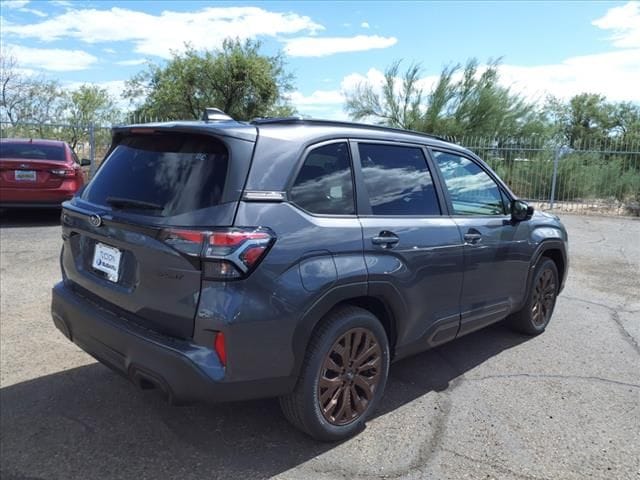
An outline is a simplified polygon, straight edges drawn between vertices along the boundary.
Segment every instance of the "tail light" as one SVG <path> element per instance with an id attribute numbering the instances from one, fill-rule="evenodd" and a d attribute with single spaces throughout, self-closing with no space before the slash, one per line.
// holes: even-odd
<path id="1" fill-rule="evenodd" d="M 243 278 L 250 274 L 264 257 L 275 240 L 273 233 L 268 229 L 251 227 L 253 228 L 237 228 L 209 231 L 174 229 L 164 230 L 161 236 L 164 242 L 185 254 L 202 259 L 203 263 L 203 274 L 206 279 L 223 280 L 230 280 Z"/>
<path id="2" fill-rule="evenodd" d="M 57 176 L 64 177 L 75 177 L 76 175 L 76 171 L 72 169 L 52 169 L 51 172 L 52 173 Z"/>

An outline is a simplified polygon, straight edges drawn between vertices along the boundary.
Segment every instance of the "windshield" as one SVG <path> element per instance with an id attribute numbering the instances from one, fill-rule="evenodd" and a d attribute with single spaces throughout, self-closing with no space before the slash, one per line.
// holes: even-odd
<path id="1" fill-rule="evenodd" d="M 209 136 L 188 134 L 133 135 L 124 139 L 115 148 L 107 158 L 83 193 L 81 198 L 96 204 L 114 206 L 134 211 L 139 210 L 147 215 L 172 216 L 218 205 L 222 197 L 227 170 L 228 154 L 223 144 Z M 153 209 L 148 208 L 149 204 L 158 207 Z"/>
<path id="2" fill-rule="evenodd" d="M 65 152 L 63 146 L 51 145 L 43 145 L 35 143 L 2 142 L 0 145 L 0 158 L 24 159 L 29 160 L 42 160 L 65 161 Z"/>

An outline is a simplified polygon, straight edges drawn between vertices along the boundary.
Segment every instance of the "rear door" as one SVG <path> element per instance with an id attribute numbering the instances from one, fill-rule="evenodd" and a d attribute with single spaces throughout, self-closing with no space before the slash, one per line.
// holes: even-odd
<path id="1" fill-rule="evenodd" d="M 459 326 L 459 299 L 462 283 L 463 258 L 461 237 L 455 222 L 442 214 L 443 199 L 438 192 L 422 146 L 360 141 L 354 144 L 360 167 L 358 174 L 360 178 L 358 195 L 360 220 L 363 227 L 365 257 L 368 273 L 370 294 L 394 299 L 398 329 L 397 345 L 401 348 L 418 340 L 421 347 L 436 345 L 454 338 Z"/>
<path id="2" fill-rule="evenodd" d="M 131 135 L 120 138 L 92 180 L 79 197 L 63 205 L 63 231 L 64 243 L 62 261 L 65 278 L 73 288 L 124 317 L 165 334 L 183 338 L 192 337 L 194 318 L 199 299 L 201 283 L 200 243 L 189 241 L 198 231 L 232 225 L 241 189 L 251 157 L 253 142 L 230 139 L 221 139 L 199 134 L 160 132 Z M 239 170 L 232 171 L 231 151 L 234 165 Z"/>
<path id="3" fill-rule="evenodd" d="M 529 222 L 512 223 L 510 218 L 508 197 L 499 185 L 481 165 L 471 158 L 458 153 L 433 149 L 432 154 L 443 178 L 452 216 L 464 240 L 465 269 L 461 305 L 462 312 L 460 334 L 467 333 L 504 318 L 523 299 L 529 265 Z"/>

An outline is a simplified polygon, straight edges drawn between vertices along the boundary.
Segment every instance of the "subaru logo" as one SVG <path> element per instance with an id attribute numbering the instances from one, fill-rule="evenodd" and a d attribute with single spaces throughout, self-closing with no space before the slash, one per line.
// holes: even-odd
<path id="1" fill-rule="evenodd" d="M 96 214 L 92 214 L 89 218 L 89 222 L 92 226 L 97 227 L 101 226 L 102 222 L 102 218 L 98 215 Z"/>

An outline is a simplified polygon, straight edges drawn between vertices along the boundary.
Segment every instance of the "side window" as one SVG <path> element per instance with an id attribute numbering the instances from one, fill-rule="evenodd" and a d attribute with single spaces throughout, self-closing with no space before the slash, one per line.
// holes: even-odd
<path id="1" fill-rule="evenodd" d="M 432 178 L 425 159 L 423 152 L 420 148 L 392 145 L 373 144 L 360 143 L 358 147 L 361 161 L 363 177 L 367 190 L 373 215 L 440 215 L 440 208 Z"/>
<path id="2" fill-rule="evenodd" d="M 308 212 L 316 214 L 354 214 L 355 212 L 351 164 L 348 143 L 343 142 L 325 145 L 312 150 L 307 156 L 291 190 L 290 197 L 293 202 Z"/>
<path id="3" fill-rule="evenodd" d="M 445 152 L 433 151 L 434 157 L 440 169 L 450 195 L 453 206 L 453 213 L 459 215 L 505 215 L 505 211 L 503 197 L 500 189 L 494 180 L 474 162 L 465 157 Z"/>

